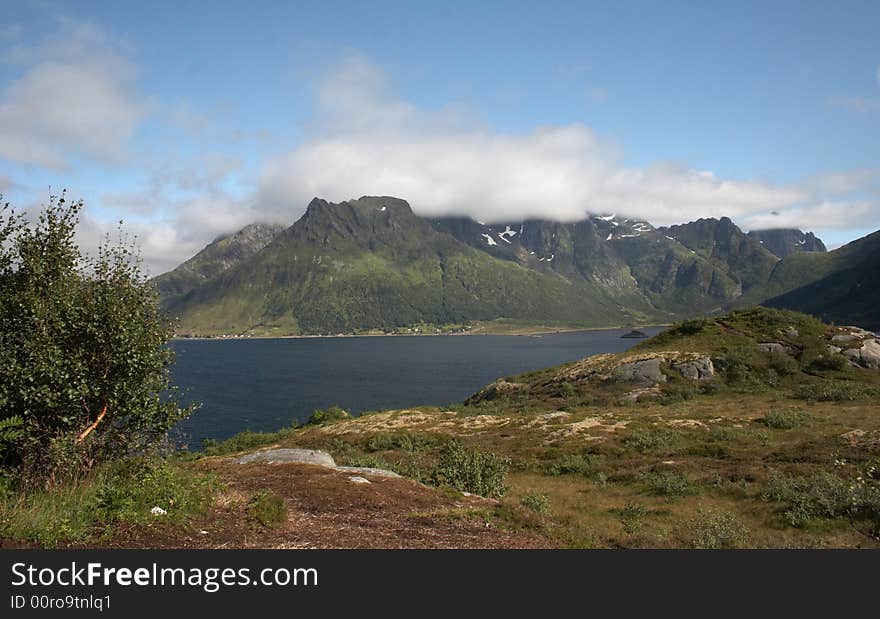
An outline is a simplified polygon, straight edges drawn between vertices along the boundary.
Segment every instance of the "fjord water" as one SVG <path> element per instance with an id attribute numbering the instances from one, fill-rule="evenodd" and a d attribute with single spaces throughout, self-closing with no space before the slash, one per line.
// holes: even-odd
<path id="1" fill-rule="evenodd" d="M 526 336 L 416 336 L 215 340 L 180 340 L 170 343 L 178 356 L 172 371 L 173 382 L 183 390 L 182 402 L 201 402 L 203 407 L 179 426 L 183 441 L 194 449 L 200 448 L 204 439 L 224 439 L 243 430 L 274 431 L 295 421 L 305 422 L 313 410 L 336 404 L 351 412 L 459 402 L 496 378 L 543 368 L 595 354 L 621 352 L 642 340 L 620 338 L 627 330 L 616 329 Z M 658 333 L 661 328 L 643 329 L 648 336 Z"/>

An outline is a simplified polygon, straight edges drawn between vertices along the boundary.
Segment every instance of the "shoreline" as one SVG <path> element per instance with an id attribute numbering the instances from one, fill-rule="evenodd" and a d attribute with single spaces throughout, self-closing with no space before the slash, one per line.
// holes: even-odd
<path id="1" fill-rule="evenodd" d="M 563 327 L 556 329 L 547 329 L 537 328 L 533 330 L 513 331 L 509 332 L 477 330 L 453 333 L 375 333 L 353 334 L 319 335 L 305 334 L 301 335 L 264 335 L 242 336 L 198 336 L 188 337 L 174 336 L 168 341 L 211 341 L 216 340 L 225 341 L 260 340 L 302 339 L 333 339 L 387 337 L 444 337 L 467 336 L 492 336 L 531 337 L 564 333 L 570 333 L 663 327 L 669 327 L 673 323 L 651 324 L 633 326 L 572 327 Z"/>

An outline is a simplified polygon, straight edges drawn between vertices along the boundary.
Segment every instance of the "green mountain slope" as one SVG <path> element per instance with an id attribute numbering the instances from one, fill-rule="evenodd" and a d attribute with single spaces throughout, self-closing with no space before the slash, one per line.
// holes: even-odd
<path id="1" fill-rule="evenodd" d="M 256 254 L 272 241 L 284 228 L 274 224 L 251 224 L 235 233 L 218 238 L 193 257 L 172 271 L 158 276 L 153 280 L 165 304 L 172 304 L 195 288 Z"/>
<path id="2" fill-rule="evenodd" d="M 800 258 L 785 268 L 785 273 L 776 275 L 775 281 L 791 278 L 787 281 L 807 281 L 804 285 L 789 288 L 786 292 L 770 298 L 764 302 L 767 306 L 794 309 L 814 315 L 826 321 L 831 321 L 841 324 L 853 324 L 880 331 L 880 246 L 880 232 L 876 232 L 827 254 L 811 255 L 809 259 Z"/>
<path id="3" fill-rule="evenodd" d="M 214 333 L 256 330 L 261 333 L 332 333 L 374 329 L 387 329 L 421 323 L 446 324 L 501 318 L 594 325 L 614 324 L 622 314 L 636 321 L 646 318 L 621 307 L 599 288 L 586 281 L 569 279 L 557 273 L 537 271 L 469 247 L 413 214 L 408 204 L 396 198 L 363 198 L 335 205 L 315 198 L 303 217 L 257 254 L 165 306 L 172 313 L 180 317 L 181 332 Z"/>
<path id="4" fill-rule="evenodd" d="M 797 229 L 776 228 L 776 229 L 753 230 L 748 233 L 749 237 L 755 239 L 769 251 L 780 258 L 784 258 L 792 253 L 801 252 L 827 252 L 824 243 L 811 232 L 805 233 Z"/>
<path id="5" fill-rule="evenodd" d="M 746 235 L 729 218 L 709 219 L 658 229 L 646 222 L 613 215 L 596 215 L 574 223 L 535 220 L 488 225 L 465 218 L 426 219 L 414 215 L 406 201 L 388 197 L 364 197 L 337 204 L 314 198 L 302 218 L 287 229 L 257 224 L 213 243 L 177 269 L 155 279 L 164 307 L 179 319 L 182 334 L 329 334 L 398 329 L 420 324 L 450 325 L 499 320 L 545 325 L 598 326 L 671 321 L 769 301 L 834 320 L 871 324 L 875 296 L 868 281 L 876 242 L 865 239 L 830 253 L 793 252 L 780 261 L 756 235 Z M 799 245 L 802 232 L 779 237 Z M 795 293 L 811 283 L 816 287 Z"/>

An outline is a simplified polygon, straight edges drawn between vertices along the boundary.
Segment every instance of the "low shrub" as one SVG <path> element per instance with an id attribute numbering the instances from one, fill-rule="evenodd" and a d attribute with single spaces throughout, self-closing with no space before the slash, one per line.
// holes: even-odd
<path id="1" fill-rule="evenodd" d="M 604 458 L 598 454 L 565 454 L 557 459 L 546 471 L 548 475 L 556 476 L 576 474 L 583 475 L 588 475 L 594 472 L 595 467 L 603 462 Z"/>
<path id="2" fill-rule="evenodd" d="M 537 513 L 541 514 L 548 513 L 550 504 L 548 495 L 535 493 L 530 493 L 522 497 L 520 502 L 525 507 Z"/>
<path id="3" fill-rule="evenodd" d="M 628 436 L 623 441 L 626 446 L 639 452 L 654 451 L 663 451 L 668 450 L 681 441 L 681 434 L 674 430 L 667 428 L 650 428 L 648 429 L 636 429 Z"/>
<path id="4" fill-rule="evenodd" d="M 617 516 L 624 530 L 627 534 L 632 535 L 639 533 L 642 529 L 644 525 L 643 520 L 646 514 L 644 506 L 639 503 L 633 502 L 628 502 L 618 512 Z"/>
<path id="5" fill-rule="evenodd" d="M 880 388 L 862 383 L 836 380 L 838 381 L 826 381 L 803 384 L 796 387 L 793 393 L 793 398 L 811 401 L 855 401 L 880 397 Z"/>
<path id="6" fill-rule="evenodd" d="M 144 522 L 151 519 L 150 509 L 158 506 L 174 519 L 196 513 L 202 513 L 210 506 L 214 488 L 211 484 L 190 472 L 174 466 L 163 460 L 150 458 L 137 458 L 114 463 L 108 466 L 101 472 L 94 506 L 96 519 L 102 523 L 123 522 Z"/>
<path id="7" fill-rule="evenodd" d="M 770 410 L 761 421 L 768 427 L 778 429 L 792 429 L 806 425 L 810 419 L 810 415 L 805 411 L 794 409 L 784 409 L 780 410 Z"/>
<path id="8" fill-rule="evenodd" d="M 644 473 L 638 477 L 647 487 L 650 493 L 660 496 L 664 496 L 670 498 L 674 498 L 696 493 L 696 489 L 690 480 L 683 474 L 677 471 L 671 470 L 661 470 Z"/>
<path id="9" fill-rule="evenodd" d="M 260 447 L 273 444 L 292 436 L 299 426 L 295 421 L 290 427 L 282 429 L 276 432 L 255 432 L 246 430 L 222 441 L 207 439 L 202 443 L 203 451 L 195 456 L 217 456 L 251 450 Z"/>
<path id="10" fill-rule="evenodd" d="M 450 486 L 462 492 L 468 492 L 490 498 L 502 498 L 508 490 L 505 482 L 510 466 L 510 460 L 497 454 L 466 449 L 459 441 L 450 441 L 442 450 L 433 478 L 434 484 L 440 486 Z"/>
<path id="11" fill-rule="evenodd" d="M 218 483 L 214 478 L 159 459 L 136 458 L 123 460 L 97 467 L 89 476 L 56 486 L 50 490 L 34 490 L 18 498 L 7 496 L 0 504 L 0 537 L 34 542 L 43 547 L 51 548 L 84 541 L 98 536 L 112 523 L 127 522 L 143 524 L 157 521 L 186 522 L 210 510 Z M 150 510 L 158 506 L 164 513 L 153 515 Z"/>
<path id="12" fill-rule="evenodd" d="M 310 425 L 322 425 L 331 422 L 350 418 L 350 414 L 338 406 L 334 405 L 326 409 L 315 409 L 309 418 L 307 423 Z"/>
<path id="13" fill-rule="evenodd" d="M 840 354 L 833 353 L 828 353 L 817 356 L 808 362 L 804 368 L 810 371 L 843 371 L 849 369 L 849 362 L 847 358 Z"/>
<path id="14" fill-rule="evenodd" d="M 372 452 L 398 450 L 404 451 L 412 453 L 422 451 L 435 447 L 439 444 L 440 439 L 433 435 L 410 432 L 402 432 L 398 433 L 382 433 L 376 434 L 370 437 L 366 444 L 366 449 Z"/>
<path id="15" fill-rule="evenodd" d="M 800 363 L 790 355 L 777 351 L 770 354 L 769 364 L 769 368 L 774 370 L 779 376 L 790 376 L 796 374 L 800 371 Z"/>
<path id="16" fill-rule="evenodd" d="M 691 542 L 695 549 L 723 549 L 740 547 L 745 543 L 748 537 L 748 530 L 737 518 L 734 513 L 708 510 L 699 510 L 696 516 L 689 524 L 689 528 L 693 533 Z"/>
<path id="17" fill-rule="evenodd" d="M 287 506 L 285 500 L 280 496 L 269 490 L 263 490 L 254 495 L 248 503 L 247 508 L 248 516 L 254 521 L 265 527 L 272 527 L 286 520 L 287 516 Z"/>
<path id="18" fill-rule="evenodd" d="M 848 481 L 828 472 L 822 472 L 806 476 L 790 476 L 774 471 L 769 475 L 762 498 L 767 501 L 783 503 L 783 517 L 788 524 L 795 527 L 804 527 L 812 520 L 822 518 L 835 518 L 847 514 L 852 505 L 852 493 Z"/>
<path id="19" fill-rule="evenodd" d="M 700 318 L 696 319 L 686 320 L 679 323 L 672 328 L 674 332 L 680 335 L 694 335 L 703 332 L 712 322 L 706 319 Z"/>

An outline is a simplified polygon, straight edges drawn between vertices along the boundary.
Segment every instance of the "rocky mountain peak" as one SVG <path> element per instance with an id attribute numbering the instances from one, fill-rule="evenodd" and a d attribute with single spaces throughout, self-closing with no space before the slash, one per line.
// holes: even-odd
<path id="1" fill-rule="evenodd" d="M 823 242 L 811 232 L 805 233 L 798 229 L 776 228 L 778 229 L 751 230 L 748 235 L 766 248 L 770 252 L 781 258 L 793 253 L 802 252 L 825 252 L 826 248 Z"/>

